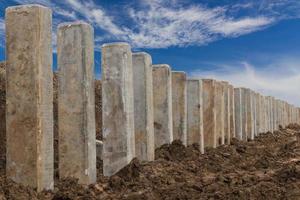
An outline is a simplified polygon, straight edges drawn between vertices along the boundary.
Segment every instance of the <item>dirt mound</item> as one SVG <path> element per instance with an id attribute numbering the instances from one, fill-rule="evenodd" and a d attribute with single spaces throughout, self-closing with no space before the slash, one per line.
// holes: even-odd
<path id="1" fill-rule="evenodd" d="M 152 162 L 142 162 L 137 159 L 135 159 L 127 166 L 122 169 L 115 175 L 109 178 L 106 178 L 99 174 L 97 184 L 88 186 L 79 185 L 76 180 L 71 178 L 58 181 L 56 183 L 54 191 L 47 191 L 37 194 L 31 189 L 6 180 L 3 172 L 0 181 L 0 196 L 10 199 L 110 199 L 273 199 L 300 199 L 300 144 L 295 138 L 296 130 L 289 129 L 286 131 L 278 131 L 274 134 L 267 133 L 259 135 L 254 141 L 248 142 L 233 140 L 231 146 L 221 146 L 215 149 L 210 148 L 206 149 L 207 153 L 201 156 L 198 145 L 193 145 L 186 147 L 179 141 L 175 141 L 169 145 L 164 145 L 160 148 L 156 150 L 156 160 Z M 97 163 L 98 173 L 101 172 L 102 164 L 98 159 Z"/>
<path id="2" fill-rule="evenodd" d="M 171 143 L 173 144 L 167 144 L 163 145 L 155 151 L 155 159 L 164 159 L 170 161 L 180 161 L 186 159 L 193 159 L 199 157 L 200 153 L 199 149 L 199 145 L 197 144 L 192 145 L 186 148 L 182 143 L 180 140 L 176 140 Z"/>
<path id="3" fill-rule="evenodd" d="M 291 124 L 289 124 L 286 128 L 295 130 L 300 131 L 300 125 L 299 125 L 295 123 Z"/>

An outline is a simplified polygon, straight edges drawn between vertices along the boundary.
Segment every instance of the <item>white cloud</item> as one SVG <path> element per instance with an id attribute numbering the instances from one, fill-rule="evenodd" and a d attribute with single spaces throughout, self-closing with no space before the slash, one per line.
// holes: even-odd
<path id="1" fill-rule="evenodd" d="M 189 75 L 193 77 L 209 78 L 213 78 L 217 80 L 223 80 L 228 81 L 236 87 L 247 87 L 259 92 L 267 96 L 270 95 L 275 97 L 289 102 L 295 105 L 300 106 L 300 84 L 300 69 L 299 67 L 300 63 L 300 59 L 288 58 L 284 58 L 275 61 L 266 66 L 254 66 L 247 62 L 243 62 L 232 64 L 218 65 L 222 67 L 213 70 L 203 71 L 200 70 L 191 72 Z"/>
<path id="2" fill-rule="evenodd" d="M 256 31 L 265 27 L 273 22 L 273 20 L 269 18 L 261 16 L 253 17 L 247 17 L 236 19 L 226 15 L 227 8 L 223 7 L 207 8 L 200 5 L 193 5 L 186 7 L 174 6 L 167 4 L 159 0 L 153 1 L 144 1 L 146 8 L 139 10 L 130 9 L 129 12 L 130 17 L 135 21 L 136 27 L 136 31 L 129 34 L 129 36 L 134 46 L 138 47 L 161 48 L 172 46 L 202 45 L 220 38 L 220 35 L 224 37 L 234 37 Z"/>
<path id="3" fill-rule="evenodd" d="M 217 33 L 220 33 L 226 36 L 238 36 L 244 34 L 250 33 L 265 27 L 273 22 L 273 18 L 261 17 L 257 17 L 255 18 L 246 18 L 238 20 L 223 20 L 217 21 L 216 25 L 212 26 L 211 29 L 212 30 Z"/>

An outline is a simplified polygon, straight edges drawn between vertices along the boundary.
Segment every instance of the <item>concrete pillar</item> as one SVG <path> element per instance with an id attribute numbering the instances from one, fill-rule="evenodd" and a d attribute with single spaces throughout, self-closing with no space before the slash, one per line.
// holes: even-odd
<path id="1" fill-rule="evenodd" d="M 103 115 L 102 119 L 103 139 L 103 172 L 104 176 L 110 176 L 114 174 L 129 163 L 135 156 L 134 116 L 134 108 L 133 85 L 132 55 L 130 46 L 126 43 L 111 43 L 102 45 L 102 106 Z"/>
<path id="2" fill-rule="evenodd" d="M 251 91 L 251 100 L 252 104 L 251 102 L 252 106 L 251 104 L 252 108 L 252 130 L 250 139 L 253 140 L 256 134 L 256 128 L 257 130 L 256 123 L 256 96 L 254 91 Z"/>
<path id="3" fill-rule="evenodd" d="M 273 134 L 274 128 L 274 124 L 273 121 L 274 123 L 273 109 L 273 102 L 272 97 L 269 98 L 270 104 L 270 130 Z"/>
<path id="4" fill-rule="evenodd" d="M 22 6 L 10 7 L 6 9 L 6 56 L 7 60 L 6 65 L 6 129 L 7 142 L 6 176 L 16 182 L 36 188 L 39 192 L 44 189 L 53 189 L 53 106 L 52 61 L 51 35 L 52 19 L 51 10 L 45 7 L 37 5 L 26 5 Z"/>
<path id="5" fill-rule="evenodd" d="M 211 79 L 204 79 L 202 80 L 203 94 L 203 122 L 204 142 L 204 146 L 207 147 L 215 147 L 217 146 L 217 142 L 216 121 L 216 113 L 215 102 L 216 86 L 216 81 Z"/>
<path id="6" fill-rule="evenodd" d="M 217 81 L 216 84 L 215 104 L 216 114 L 216 123 L 217 141 L 217 145 L 224 145 L 225 143 L 225 133 L 224 112 L 225 114 L 224 109 L 225 105 L 224 104 L 224 90 L 223 86 L 221 82 Z"/>
<path id="7" fill-rule="evenodd" d="M 268 109 L 267 102 L 267 97 L 265 96 L 263 96 L 263 104 L 264 118 L 264 132 L 265 134 L 268 130 L 268 126 L 267 121 L 268 120 L 267 117 L 267 107 Z"/>
<path id="8" fill-rule="evenodd" d="M 204 147 L 203 126 L 203 95 L 202 81 L 200 80 L 191 80 L 191 79 L 187 81 L 187 144 L 190 145 L 197 143 L 200 145 L 200 149 L 201 153 L 204 153 Z"/>
<path id="9" fill-rule="evenodd" d="M 236 138 L 235 119 L 235 100 L 234 87 L 231 85 L 229 85 L 229 104 L 230 120 L 230 138 Z"/>
<path id="10" fill-rule="evenodd" d="M 155 148 L 157 148 L 164 144 L 170 144 L 173 140 L 172 107 L 172 95 L 171 70 L 168 65 L 153 65 L 153 91 L 154 113 L 154 134 Z"/>
<path id="11" fill-rule="evenodd" d="M 258 136 L 260 132 L 260 123 L 261 119 L 259 118 L 261 118 L 260 114 L 261 116 L 260 111 L 260 95 L 259 93 L 255 93 L 255 101 L 256 111 L 255 115 L 256 115 L 255 121 L 256 123 L 256 127 L 255 136 Z"/>
<path id="12" fill-rule="evenodd" d="M 272 110 L 272 129 L 273 131 L 272 132 L 276 130 L 277 130 L 276 123 L 276 109 L 275 98 L 273 97 L 271 97 L 272 108 L 271 112 Z"/>
<path id="13" fill-rule="evenodd" d="M 270 132 L 271 130 L 271 110 L 270 112 L 271 106 L 270 97 L 268 96 L 266 97 L 267 105 L 267 131 Z"/>
<path id="14" fill-rule="evenodd" d="M 277 102 L 280 102 L 276 99 L 274 99 L 274 111 L 275 113 L 274 114 L 275 118 L 274 116 L 275 122 L 274 121 L 275 126 L 275 130 L 278 130 L 279 128 L 279 103 Z"/>
<path id="15" fill-rule="evenodd" d="M 237 139 L 242 140 L 243 126 L 243 117 L 242 112 L 243 108 L 242 99 L 242 89 L 240 88 L 234 88 L 234 94 L 235 118 L 235 135 Z"/>
<path id="16" fill-rule="evenodd" d="M 279 112 L 280 117 L 279 124 L 280 125 L 283 127 L 284 115 L 283 105 L 283 101 L 281 99 L 279 102 L 279 106 L 280 114 Z"/>
<path id="17" fill-rule="evenodd" d="M 230 100 L 229 87 L 229 83 L 224 81 L 221 82 L 222 84 L 224 96 L 224 110 L 223 108 L 224 116 L 224 139 L 225 144 L 230 144 L 231 139 L 230 128 Z"/>
<path id="18" fill-rule="evenodd" d="M 253 111 L 253 98 L 252 91 L 250 89 L 246 89 L 245 91 L 246 99 L 247 115 L 247 130 L 246 135 L 247 133 L 247 139 L 253 140 L 254 138 L 254 125 L 253 120 L 254 122 Z"/>
<path id="19" fill-rule="evenodd" d="M 259 116 L 260 114 L 259 121 L 259 134 L 263 133 L 264 131 L 264 108 L 263 99 L 263 95 L 259 94 Z"/>
<path id="20" fill-rule="evenodd" d="M 150 55 L 146 53 L 141 52 L 132 54 L 133 70 L 133 77 L 134 99 L 134 111 L 135 123 L 134 121 L 135 129 L 135 149 L 136 157 L 140 160 L 146 161 L 150 161 L 154 160 L 155 155 L 154 140 L 154 125 L 153 96 L 153 92 L 152 69 L 152 60 Z"/>
<path id="21" fill-rule="evenodd" d="M 298 112 L 298 120 L 297 122 L 300 126 L 300 108 L 299 107 L 297 108 Z"/>
<path id="22" fill-rule="evenodd" d="M 297 117 L 298 115 L 297 120 L 298 118 L 297 122 L 299 126 L 300 123 L 300 108 L 298 106 L 297 108 Z"/>
<path id="23" fill-rule="evenodd" d="M 248 105 L 247 107 L 249 99 L 247 97 L 247 89 L 245 88 L 241 88 L 242 104 L 242 110 L 241 108 L 242 116 L 242 139 L 243 141 L 247 141 L 248 140 L 247 136 L 248 130 Z"/>
<path id="24" fill-rule="evenodd" d="M 176 140 L 181 140 L 186 147 L 187 143 L 187 78 L 185 72 L 181 72 L 173 71 L 172 74 L 172 105 L 173 133 L 173 139 Z"/>
<path id="25" fill-rule="evenodd" d="M 274 129 L 273 122 L 273 106 L 272 97 L 270 96 L 268 96 L 268 103 L 269 109 L 268 107 L 269 117 L 269 131 L 273 133 Z"/>
<path id="26" fill-rule="evenodd" d="M 58 105 L 59 149 L 59 174 L 60 178 L 71 177 L 77 178 L 81 184 L 91 184 L 96 182 L 96 139 L 95 116 L 95 100 L 94 77 L 94 30 L 90 25 L 83 22 L 76 22 L 59 25 L 58 30 L 57 42 L 58 70 L 58 83 L 59 87 L 58 92 Z"/>

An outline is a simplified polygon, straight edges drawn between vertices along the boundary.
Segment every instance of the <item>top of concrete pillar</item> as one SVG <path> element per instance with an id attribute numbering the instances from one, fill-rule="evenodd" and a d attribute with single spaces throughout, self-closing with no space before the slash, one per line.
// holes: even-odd
<path id="1" fill-rule="evenodd" d="M 130 45 L 128 43 L 124 42 L 116 42 L 112 43 L 106 43 L 102 45 L 102 48 L 109 47 L 115 47 L 122 46 L 126 46 L 130 47 Z"/>
<path id="2" fill-rule="evenodd" d="M 159 68 L 157 67 L 170 69 L 172 68 L 167 64 L 155 64 L 157 65 L 153 65 L 152 64 L 153 68 Z"/>
<path id="3" fill-rule="evenodd" d="M 221 83 L 226 84 L 230 85 L 229 84 L 229 82 L 227 81 L 221 81 Z"/>
<path id="4" fill-rule="evenodd" d="M 93 29 L 93 28 L 89 23 L 82 21 L 76 21 L 74 22 L 70 22 L 62 23 L 58 25 L 58 29 L 68 28 L 74 26 L 88 26 L 88 27 Z"/>
<path id="5" fill-rule="evenodd" d="M 186 72 L 184 71 L 172 71 L 172 73 L 176 73 L 185 74 L 186 76 Z"/>
<path id="6" fill-rule="evenodd" d="M 201 80 L 206 81 L 217 81 L 215 79 L 211 79 L 207 78 L 209 79 L 206 78 Z"/>
<path id="7" fill-rule="evenodd" d="M 201 81 L 203 79 L 197 78 L 189 78 L 186 80 L 191 81 Z"/>
<path id="8" fill-rule="evenodd" d="M 133 52 L 132 55 L 139 56 L 144 56 L 151 57 L 151 55 L 145 52 Z"/>
<path id="9" fill-rule="evenodd" d="M 53 11 L 49 8 L 42 5 L 36 4 L 29 4 L 25 5 L 11 6 L 6 8 L 6 12 L 8 12 L 20 10 L 25 10 L 34 8 L 37 9 L 44 9 L 52 12 Z"/>

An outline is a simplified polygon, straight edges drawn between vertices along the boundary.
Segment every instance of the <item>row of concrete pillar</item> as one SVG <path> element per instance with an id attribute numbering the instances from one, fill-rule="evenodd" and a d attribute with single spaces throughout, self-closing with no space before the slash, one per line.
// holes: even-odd
<path id="1" fill-rule="evenodd" d="M 152 65 L 151 56 L 146 53 L 132 53 L 130 45 L 126 43 L 114 43 L 102 45 L 102 110 L 103 148 L 102 153 L 104 175 L 111 176 L 126 165 L 135 157 L 148 161 L 154 160 L 154 149 L 180 139 L 184 145 L 199 144 L 202 154 L 205 147 L 214 147 L 230 143 L 232 137 L 243 140 L 252 139 L 259 133 L 276 130 L 278 126 L 300 121 L 299 109 L 283 101 L 270 97 L 266 97 L 245 88 L 235 88 L 227 82 L 205 79 L 189 79 L 184 72 L 172 71 L 169 65 Z M 6 93 L 7 109 L 6 121 L 7 131 L 7 176 L 17 182 L 40 189 L 53 189 L 53 105 L 51 32 L 51 9 L 37 5 L 27 5 L 7 8 L 6 13 L 6 49 L 7 89 Z M 93 27 L 83 22 L 59 24 L 57 36 L 58 40 L 57 44 L 59 87 L 58 96 L 59 160 L 59 177 L 76 177 L 82 185 L 96 182 L 96 153 L 95 122 L 95 116 Z"/>

